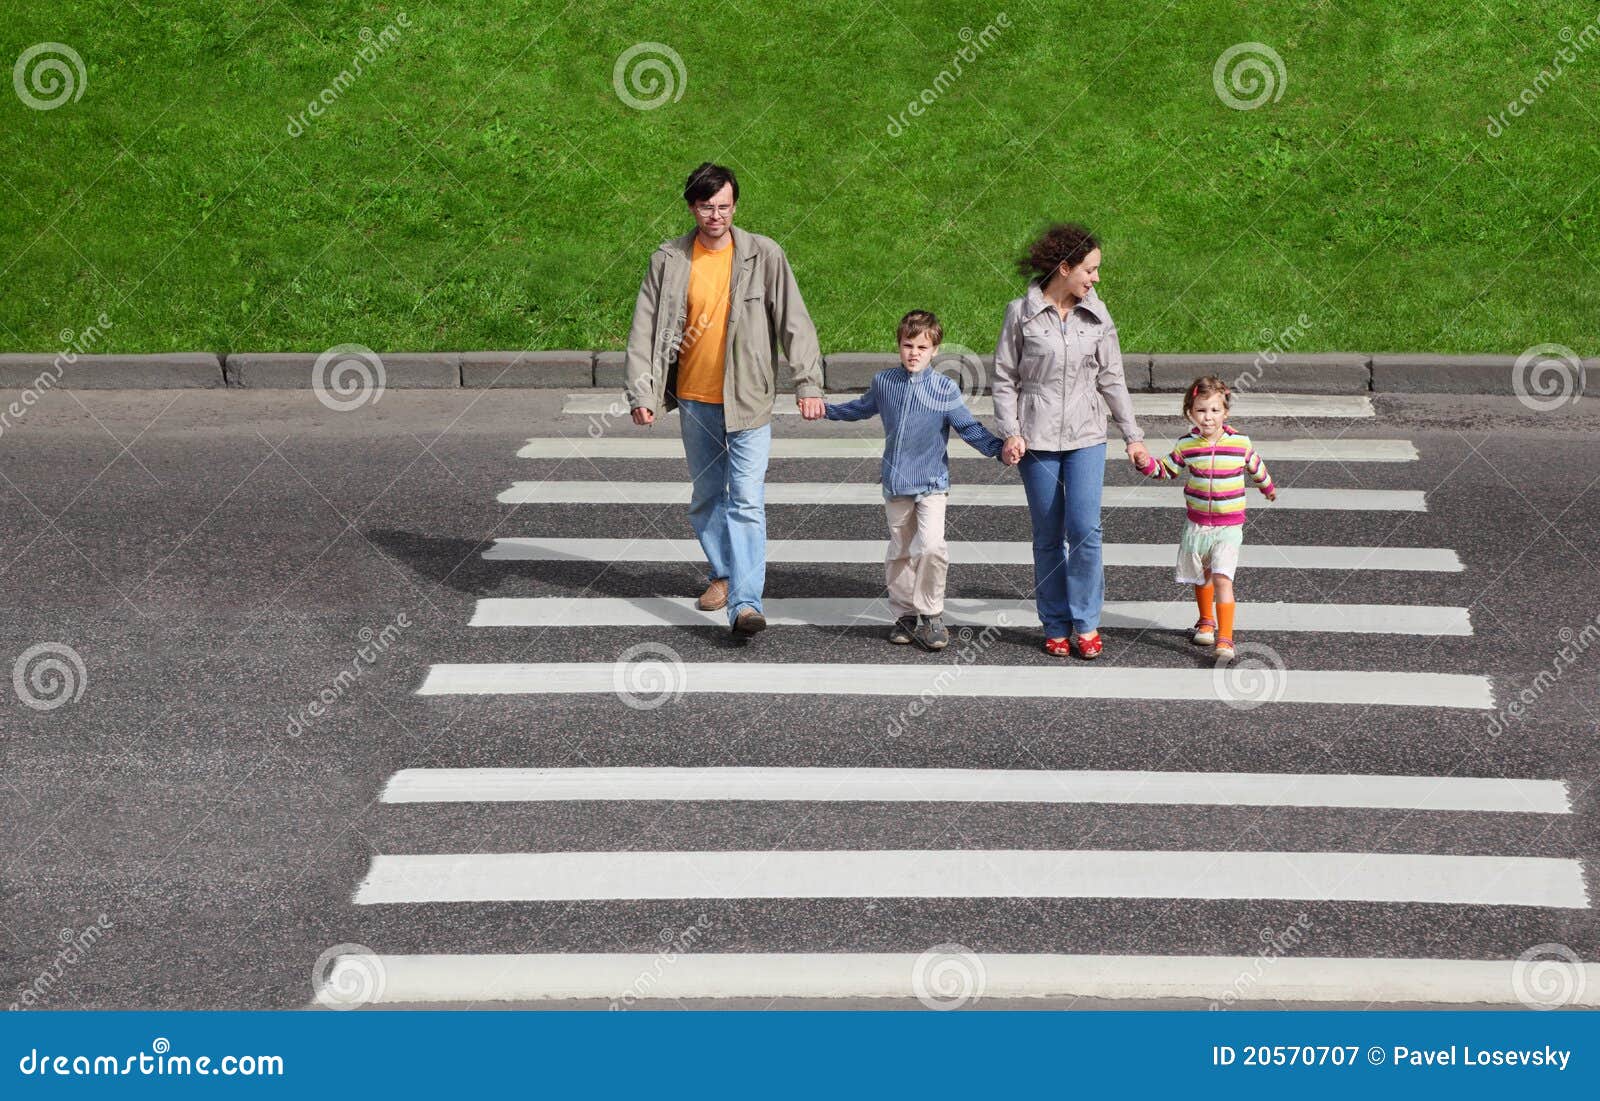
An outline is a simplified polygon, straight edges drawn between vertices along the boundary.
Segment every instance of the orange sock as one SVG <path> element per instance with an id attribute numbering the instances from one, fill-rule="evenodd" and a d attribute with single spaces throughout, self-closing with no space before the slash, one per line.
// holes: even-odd
<path id="1" fill-rule="evenodd" d="M 1194 587 L 1195 596 L 1199 611 L 1200 619 L 1216 622 L 1214 607 L 1214 586 L 1209 582 L 1204 585 Z"/>
<path id="2" fill-rule="evenodd" d="M 1217 638 L 1231 640 L 1233 636 L 1234 615 L 1236 606 L 1233 602 L 1217 604 L 1218 618 Z"/>

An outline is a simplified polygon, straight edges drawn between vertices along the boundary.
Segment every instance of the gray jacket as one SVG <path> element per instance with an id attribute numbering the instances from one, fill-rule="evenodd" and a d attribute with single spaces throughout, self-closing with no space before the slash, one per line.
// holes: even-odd
<path id="1" fill-rule="evenodd" d="M 1135 418 L 1125 378 L 1116 326 L 1094 289 L 1071 310 L 1064 329 L 1061 316 L 1034 281 L 1024 296 L 1008 303 L 994 358 L 993 403 L 999 436 L 1023 436 L 1029 449 L 1055 451 L 1073 450 L 1106 442 L 1108 409 L 1126 442 L 1144 440 Z"/>
<path id="2" fill-rule="evenodd" d="M 724 370 L 724 412 L 726 431 L 737 431 L 769 424 L 776 390 L 776 367 L 780 342 L 791 367 L 797 398 L 822 397 L 822 361 L 817 336 L 784 252 L 774 240 L 731 226 L 734 250 Z M 653 253 L 637 299 L 626 352 L 626 387 L 631 408 L 647 408 L 658 414 L 676 407 L 675 386 L 678 352 L 684 341 L 688 290 L 695 232 L 665 242 Z"/>

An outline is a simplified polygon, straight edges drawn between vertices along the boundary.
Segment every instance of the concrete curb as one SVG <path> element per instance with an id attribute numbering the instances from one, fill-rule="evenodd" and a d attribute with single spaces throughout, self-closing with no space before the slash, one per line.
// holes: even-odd
<path id="1" fill-rule="evenodd" d="M 181 353 L 146 355 L 75 355 L 65 352 L 50 354 L 0 354 L 0 387 L 23 389 L 125 389 L 220 388 L 225 385 L 223 366 L 217 355 L 210 353 Z"/>
<path id="2" fill-rule="evenodd" d="M 1440 355 L 1424 353 L 1385 353 L 1241 354 L 1124 353 L 1124 367 L 1130 390 L 1137 392 L 1179 392 L 1198 375 L 1217 374 L 1237 389 L 1282 393 L 1430 393 L 1513 396 L 1517 357 L 1506 355 Z M 148 355 L 73 355 L 63 354 L 0 354 L 0 389 L 137 389 L 198 388 L 308 389 L 321 353 L 179 353 Z M 377 353 L 387 388 L 621 389 L 625 381 L 624 353 L 617 351 L 550 350 L 417 353 Z M 893 353 L 841 352 L 824 356 L 824 384 L 829 393 L 862 390 L 874 374 L 899 362 Z M 987 392 L 993 357 L 985 355 L 978 391 Z M 794 390 L 787 364 L 779 361 L 779 390 Z M 1600 370 L 1600 357 L 1581 360 L 1580 377 Z M 1575 395 L 1582 395 L 1582 377 L 1569 381 Z M 1533 389 L 1542 380 L 1523 379 Z"/>

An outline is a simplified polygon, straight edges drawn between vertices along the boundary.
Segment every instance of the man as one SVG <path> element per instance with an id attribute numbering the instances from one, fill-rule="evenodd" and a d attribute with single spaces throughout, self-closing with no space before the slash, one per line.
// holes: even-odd
<path id="1" fill-rule="evenodd" d="M 653 254 L 636 302 L 626 355 L 627 388 L 634 424 L 647 427 L 668 410 L 679 408 L 683 443 L 692 482 L 690 521 L 709 563 L 708 585 L 696 603 L 703 610 L 725 609 L 734 635 L 751 637 L 766 627 L 762 604 L 765 575 L 764 481 L 769 457 L 779 343 L 791 366 L 800 413 L 807 421 L 824 417 L 821 356 L 817 336 L 782 248 L 773 240 L 732 227 L 739 187 L 731 169 L 704 162 L 689 175 L 683 194 L 697 228 L 662 244 Z"/>

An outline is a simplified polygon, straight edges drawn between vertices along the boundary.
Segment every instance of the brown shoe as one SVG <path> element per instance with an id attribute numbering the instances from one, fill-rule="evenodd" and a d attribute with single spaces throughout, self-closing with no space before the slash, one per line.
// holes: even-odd
<path id="1" fill-rule="evenodd" d="M 729 594 L 729 588 L 727 579 L 717 579 L 712 581 L 708 587 L 697 600 L 696 607 L 704 611 L 713 611 L 722 609 L 726 606 Z"/>
<path id="2" fill-rule="evenodd" d="M 767 622 L 764 616 L 753 608 L 747 607 L 740 611 L 732 625 L 732 632 L 736 635 L 748 637 L 756 635 L 767 627 Z"/>

